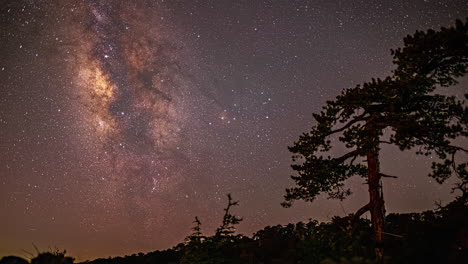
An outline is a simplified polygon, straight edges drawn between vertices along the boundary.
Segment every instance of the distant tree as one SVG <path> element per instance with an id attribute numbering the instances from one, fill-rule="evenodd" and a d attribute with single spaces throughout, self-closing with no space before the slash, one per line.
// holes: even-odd
<path id="1" fill-rule="evenodd" d="M 227 195 L 228 199 L 228 204 L 226 208 L 224 209 L 225 213 L 223 217 L 222 225 L 216 230 L 216 236 L 224 237 L 229 236 L 231 236 L 235 231 L 235 225 L 239 224 L 243 219 L 234 215 L 233 216 L 230 212 L 231 207 L 239 205 L 239 201 L 233 201 L 230 193 Z"/>
<path id="2" fill-rule="evenodd" d="M 228 264 L 241 263 L 241 254 L 243 242 L 243 239 L 250 240 L 242 236 L 234 236 L 235 230 L 235 225 L 239 224 L 243 219 L 232 214 L 231 211 L 232 206 L 236 206 L 240 203 L 233 200 L 230 194 L 228 194 L 228 205 L 224 210 L 224 214 L 221 226 L 216 231 L 215 235 L 210 237 L 204 237 L 201 233 L 201 223 L 197 217 L 195 217 L 195 227 L 191 229 L 195 232 L 188 237 L 189 242 L 179 246 L 179 251 L 183 253 L 179 263 L 183 264 L 187 263 L 194 264 Z"/>
<path id="3" fill-rule="evenodd" d="M 353 176 L 361 176 L 367 180 L 370 201 L 355 213 L 355 218 L 370 210 L 376 243 L 375 255 L 381 261 L 383 257 L 383 231 L 385 212 L 384 200 L 382 192 L 382 177 L 396 177 L 381 173 L 379 155 L 382 143 L 397 146 L 401 150 L 416 149 L 419 155 L 434 155 L 441 161 L 433 163 L 431 176 L 441 184 L 453 174 L 457 175 L 462 183 L 468 182 L 467 162 L 456 162 L 458 152 L 468 153 L 468 149 L 455 145 L 455 138 L 467 138 L 468 111 L 463 101 L 457 100 L 455 96 L 447 96 L 433 93 L 438 87 L 448 87 L 458 83 L 456 79 L 466 73 L 468 61 L 468 22 L 457 21 L 455 27 L 443 28 L 439 31 L 429 30 L 425 32 L 418 31 L 412 36 L 407 36 L 404 40 L 404 47 L 392 51 L 393 60 L 397 67 L 392 76 L 371 81 L 343 91 L 335 100 L 327 102 L 320 113 L 313 115 L 316 121 L 311 131 L 302 135 L 289 149 L 293 154 L 293 169 L 298 174 L 291 176 L 297 186 L 286 190 L 284 206 L 289 207 L 294 200 L 312 201 L 321 193 L 326 193 L 331 198 L 343 199 L 351 193 L 350 189 L 344 187 L 344 181 Z M 337 157 L 331 157 L 332 141 L 338 139 L 349 152 Z M 365 163 L 360 162 L 365 158 Z"/>
<path id="4" fill-rule="evenodd" d="M 195 219 L 193 223 L 196 225 L 192 228 L 193 233 L 185 239 L 189 242 L 202 242 L 200 241 L 204 238 L 203 237 L 201 230 L 201 222 L 197 216 L 195 216 Z"/>

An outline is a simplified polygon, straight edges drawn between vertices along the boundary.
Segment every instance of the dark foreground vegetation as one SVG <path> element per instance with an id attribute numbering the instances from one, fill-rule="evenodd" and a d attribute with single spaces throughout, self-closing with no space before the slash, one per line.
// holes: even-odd
<path id="1" fill-rule="evenodd" d="M 369 220 L 363 218 L 353 222 L 351 217 L 334 217 L 331 222 L 321 223 L 314 221 L 285 225 L 269 226 L 257 232 L 251 237 L 233 234 L 235 221 L 231 221 L 233 217 L 228 210 L 222 225 L 213 236 L 208 237 L 202 236 L 199 221 L 196 221 L 193 234 L 188 237 L 186 241 L 168 250 L 134 254 L 130 256 L 109 258 L 83 262 L 83 264 L 151 264 L 188 263 L 197 264 L 272 263 L 285 264 L 292 263 L 320 263 L 324 264 L 343 263 L 374 263 L 375 257 L 373 231 Z M 385 220 L 385 263 L 468 263 L 468 205 L 466 195 L 434 211 L 404 214 L 389 214 Z M 30 262 L 16 257 L 3 257 L 0 264 L 74 264 L 73 258 L 65 256 L 65 252 L 53 252 L 41 253 Z"/>

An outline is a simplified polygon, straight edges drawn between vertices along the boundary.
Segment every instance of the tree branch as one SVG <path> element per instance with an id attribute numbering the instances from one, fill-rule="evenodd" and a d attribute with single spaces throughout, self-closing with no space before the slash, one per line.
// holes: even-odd
<path id="1" fill-rule="evenodd" d="M 389 175 L 381 173 L 380 173 L 378 174 L 382 177 L 391 178 L 399 178 L 396 176 Z"/>
<path id="2" fill-rule="evenodd" d="M 352 151 L 343 155 L 343 156 L 336 158 L 332 159 L 339 162 L 340 163 L 341 163 L 352 157 L 354 157 L 358 155 L 359 155 L 360 151 L 359 150 L 356 150 Z"/>
<path id="3" fill-rule="evenodd" d="M 449 148 L 450 148 L 456 151 L 461 151 L 467 153 L 468 153 L 468 149 L 466 149 L 462 147 L 450 145 L 445 146 Z M 430 141 L 430 140 L 423 138 L 418 138 L 417 136 L 417 139 L 422 141 L 424 143 L 429 146 L 435 146 L 439 144 Z"/>
<path id="4" fill-rule="evenodd" d="M 387 235 L 388 235 L 400 238 L 404 238 L 404 236 L 390 233 L 384 232 L 381 233 Z"/>
<path id="5" fill-rule="evenodd" d="M 468 149 L 462 148 L 463 147 L 449 145 L 449 147 L 455 149 L 457 151 L 462 151 L 466 153 L 468 153 Z"/>
<path id="6" fill-rule="evenodd" d="M 367 119 L 363 117 L 367 114 L 365 111 L 364 113 L 360 115 L 355 117 L 354 119 L 350 121 L 342 127 L 335 130 L 329 131 L 331 132 L 327 135 L 331 135 L 342 131 L 348 128 L 354 124 L 360 121 L 364 121 Z"/>
<path id="7" fill-rule="evenodd" d="M 352 219 L 354 219 L 351 221 L 355 222 L 358 219 L 365 213 L 370 210 L 370 208 L 371 204 L 369 203 L 365 205 L 358 210 L 352 215 Z"/>

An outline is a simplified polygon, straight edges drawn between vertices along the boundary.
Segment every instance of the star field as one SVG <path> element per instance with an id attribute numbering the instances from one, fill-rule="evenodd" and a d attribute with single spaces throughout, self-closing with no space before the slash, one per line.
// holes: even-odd
<path id="1" fill-rule="evenodd" d="M 174 246 L 190 233 L 193 217 L 199 216 L 204 232 L 211 234 L 220 223 L 227 192 L 241 202 L 235 213 L 245 218 L 238 231 L 248 235 L 265 226 L 313 219 L 328 220 L 333 216 L 351 213 L 363 204 L 367 194 L 360 178 L 349 181 L 356 194 L 344 202 L 320 199 L 312 204 L 299 203 L 287 210 L 280 206 L 285 188 L 291 186 L 290 154 L 286 148 L 312 126 L 312 113 L 319 111 L 326 100 L 332 99 L 344 89 L 376 77 L 385 77 L 392 69 L 390 49 L 401 46 L 403 37 L 416 31 L 450 25 L 467 15 L 468 5 L 463 1 L 194 1 L 107 0 L 97 1 L 5 0 L 0 5 L 0 202 L 0 255 L 22 255 L 21 249 L 30 250 L 32 242 L 42 249 L 55 246 L 65 249 L 80 260 L 150 251 Z M 431 161 L 387 147 L 382 154 L 382 168 L 400 179 L 386 179 L 384 190 L 388 212 L 433 209 L 435 200 L 450 201 L 450 184 L 440 186 L 427 177 Z M 449 92 L 461 96 L 464 89 L 461 84 Z"/>

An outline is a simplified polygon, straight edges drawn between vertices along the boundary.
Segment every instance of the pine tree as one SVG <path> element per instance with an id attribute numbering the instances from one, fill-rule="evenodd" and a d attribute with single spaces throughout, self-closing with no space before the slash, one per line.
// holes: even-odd
<path id="1" fill-rule="evenodd" d="M 435 89 L 457 85 L 457 79 L 466 73 L 468 61 L 468 22 L 457 21 L 455 27 L 443 28 L 439 31 L 429 30 L 425 32 L 418 31 L 412 36 L 407 36 L 404 40 L 404 47 L 392 51 L 393 60 L 397 67 L 391 76 L 384 79 L 375 79 L 344 91 L 332 101 L 328 101 L 321 112 L 313 115 L 316 121 L 310 132 L 304 134 L 289 149 L 293 154 L 293 169 L 298 174 L 291 176 L 297 186 L 286 190 L 284 206 L 289 207 L 294 200 L 313 201 L 320 193 L 326 193 L 331 198 L 343 199 L 351 193 L 350 189 L 345 188 L 344 181 L 354 176 L 364 177 L 368 185 L 369 202 L 355 213 L 356 218 L 369 210 L 377 244 L 375 253 L 379 261 L 383 259 L 383 223 L 385 215 L 385 208 L 382 190 L 382 177 L 396 177 L 381 173 L 379 153 L 383 144 L 398 146 L 401 151 L 416 149 L 416 155 L 436 155 L 440 161 L 433 163 L 431 176 L 441 184 L 453 174 L 462 182 L 468 182 L 467 162 L 456 161 L 457 153 L 468 153 L 468 150 L 455 144 L 455 139 L 468 137 L 468 110 L 463 101 L 459 101 L 455 96 L 447 96 L 435 93 Z M 332 149 L 332 141 L 337 138 L 349 151 L 341 156 L 333 157 L 329 154 Z"/>
<path id="2" fill-rule="evenodd" d="M 201 231 L 201 222 L 197 216 L 195 216 L 195 220 L 193 222 L 195 225 L 191 230 L 194 232 L 189 236 L 186 238 L 186 241 L 191 242 L 201 242 L 204 237 Z"/>

